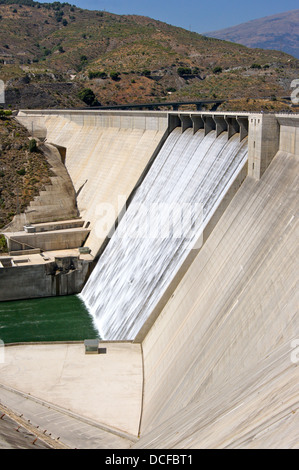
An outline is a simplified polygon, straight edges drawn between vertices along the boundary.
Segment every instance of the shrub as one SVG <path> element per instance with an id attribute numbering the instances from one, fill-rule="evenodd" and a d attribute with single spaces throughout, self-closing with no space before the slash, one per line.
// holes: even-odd
<path id="1" fill-rule="evenodd" d="M 21 169 L 17 171 L 17 174 L 21 176 L 23 176 L 27 173 L 26 172 L 25 168 L 21 168 Z"/>
<path id="2" fill-rule="evenodd" d="M 115 81 L 119 80 L 119 77 L 120 73 L 118 72 L 111 72 L 110 74 L 110 78 Z"/>
<path id="3" fill-rule="evenodd" d="M 172 94 L 172 92 L 176 92 L 176 89 L 172 87 L 168 87 L 166 90 L 167 92 L 171 92 Z"/>
<path id="4" fill-rule="evenodd" d="M 29 152 L 32 153 L 37 151 L 37 143 L 35 139 L 31 139 L 29 143 Z"/>
<path id="5" fill-rule="evenodd" d="M 0 109 L 0 118 L 4 118 L 8 117 L 12 115 L 12 111 L 10 110 L 6 110 Z"/>
<path id="6" fill-rule="evenodd" d="M 178 74 L 181 76 L 187 75 L 191 75 L 192 73 L 192 72 L 191 68 L 187 67 L 179 67 L 177 70 Z"/>
<path id="7" fill-rule="evenodd" d="M 78 97 L 89 106 L 100 106 L 100 104 L 96 98 L 96 97 L 93 91 L 89 88 L 85 88 L 78 93 Z"/>
<path id="8" fill-rule="evenodd" d="M 107 78 L 107 74 L 105 72 L 101 71 L 89 71 L 88 75 L 89 77 L 89 79 L 98 78 L 104 79 Z"/>
<path id="9" fill-rule="evenodd" d="M 7 252 L 8 251 L 6 239 L 4 235 L 0 235 L 0 251 L 5 252 Z"/>
<path id="10" fill-rule="evenodd" d="M 213 69 L 213 73 L 216 74 L 222 73 L 222 67 L 218 66 L 217 66 Z"/>

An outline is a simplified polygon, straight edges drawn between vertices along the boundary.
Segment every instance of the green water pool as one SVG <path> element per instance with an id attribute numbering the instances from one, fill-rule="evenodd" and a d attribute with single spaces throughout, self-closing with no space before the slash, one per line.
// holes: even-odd
<path id="1" fill-rule="evenodd" d="M 94 327 L 92 318 L 81 299 L 76 296 L 67 296 L 65 297 L 58 297 L 18 301 L 4 302 L 0 302 L 0 338 L 4 343 L 27 342 L 56 341 L 79 341 L 87 339 L 99 338 L 98 332 Z"/>

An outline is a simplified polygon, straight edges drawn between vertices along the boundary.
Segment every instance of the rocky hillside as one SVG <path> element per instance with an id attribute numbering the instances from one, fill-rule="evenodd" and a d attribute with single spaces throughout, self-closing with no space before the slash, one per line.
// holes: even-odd
<path id="1" fill-rule="evenodd" d="M 233 27 L 207 33 L 207 36 L 237 43 L 253 48 L 260 48 L 284 51 L 299 59 L 299 9 L 290 11 L 247 22 Z"/>
<path id="2" fill-rule="evenodd" d="M 290 96 L 290 82 L 298 76 L 298 60 L 282 52 L 253 49 L 234 43 L 206 37 L 147 17 L 135 16 L 121 16 L 101 11 L 88 11 L 63 3 L 42 4 L 28 0 L 0 0 L 0 77 L 6 84 L 6 107 L 22 108 L 77 107 L 97 105 L 107 105 L 207 98 L 234 99 L 243 110 L 249 106 L 260 110 L 259 98 L 268 97 L 270 101 L 262 103 L 266 110 L 290 110 L 289 103 L 280 101 L 280 96 Z"/>
<path id="3" fill-rule="evenodd" d="M 0 113 L 0 229 L 7 225 L 17 213 L 21 213 L 46 184 L 50 183 L 50 177 L 52 173 L 45 157 L 34 145 L 30 144 L 29 137 L 27 131 L 11 117 L 9 112 L 1 112 Z"/>

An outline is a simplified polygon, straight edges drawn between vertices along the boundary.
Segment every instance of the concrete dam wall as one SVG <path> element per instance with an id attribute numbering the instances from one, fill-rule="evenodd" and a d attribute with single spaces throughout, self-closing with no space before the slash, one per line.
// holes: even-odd
<path id="1" fill-rule="evenodd" d="M 142 343 L 144 364 L 144 402 L 141 435 L 147 434 L 136 446 L 166 448 L 228 447 L 291 446 L 296 445 L 296 429 L 299 417 L 291 411 L 298 410 L 298 388 L 296 365 L 291 362 L 291 343 L 299 334 L 298 307 L 298 251 L 299 155 L 279 152 L 260 181 L 248 177 L 238 192 L 152 328 Z M 275 421 L 276 428 L 272 432 L 271 427 Z"/>
<path id="2" fill-rule="evenodd" d="M 97 222 L 103 216 L 102 211 L 108 208 L 113 209 L 113 213 L 116 220 L 123 208 L 120 204 L 125 204 L 146 168 L 157 151 L 167 130 L 168 122 L 166 113 L 120 113 L 79 112 L 24 111 L 19 113 L 18 119 L 34 135 L 43 138 L 64 150 L 65 158 L 65 165 L 73 182 L 76 191 L 78 208 L 81 216 L 92 227 L 91 232 L 86 244 L 91 250 L 92 255 L 96 257 L 112 226 L 102 227 L 97 235 Z"/>
<path id="3" fill-rule="evenodd" d="M 34 410 L 33 396 L 45 401 L 50 409 L 52 405 L 98 423 L 102 430 L 96 447 L 144 449 L 232 448 L 298 448 L 298 362 L 293 345 L 299 338 L 298 256 L 299 158 L 299 116 L 282 115 L 161 112 L 162 127 L 157 144 L 140 166 L 130 190 L 128 208 L 117 228 L 128 219 L 128 226 L 135 230 L 143 221 L 133 202 L 147 200 L 196 198 L 201 189 L 212 209 L 205 210 L 207 225 L 203 228 L 202 245 L 180 257 L 178 247 L 162 245 L 161 251 L 154 252 L 155 245 L 143 245 L 142 249 L 116 243 L 115 232 L 104 250 L 94 271 L 94 286 L 88 284 L 96 300 L 105 298 L 103 292 L 109 289 L 109 308 L 119 301 L 122 315 L 115 317 L 118 331 L 131 324 L 126 315 L 135 301 L 139 310 L 149 305 L 148 313 L 130 337 L 133 341 L 99 342 L 107 351 L 106 355 L 85 355 L 80 345 L 31 345 L 21 351 L 20 346 L 7 348 L 7 364 L 1 368 L 1 385 L 23 392 Z M 68 146 L 58 141 L 62 124 L 84 134 L 84 123 L 74 124 L 66 112 L 56 113 L 57 120 L 48 112 L 41 113 L 24 111 L 25 119 L 38 123 L 40 134 L 52 126 L 52 142 L 66 148 L 65 162 L 69 170 L 70 158 L 80 159 L 80 155 L 69 152 L 71 137 Z M 102 178 L 109 178 L 111 162 L 101 169 Z M 90 155 L 94 174 L 97 170 L 97 153 Z M 82 179 L 76 188 L 79 203 L 84 188 Z M 112 119 L 110 112 L 96 117 L 100 121 Z M 101 244 L 95 234 L 95 252 L 99 252 Z M 113 122 L 120 122 L 123 113 L 115 113 Z M 128 301 L 122 296 L 127 280 Z M 6 389 L 4 402 L 13 404 Z M 40 361 L 30 361 L 36 349 Z M 174 258 L 179 269 L 170 270 Z M 90 158 L 83 152 L 87 167 Z M 132 123 L 138 113 L 130 113 Z M 116 136 L 109 125 L 106 131 Z M 147 301 L 156 294 L 155 303 Z M 133 268 L 128 277 L 125 268 Z M 18 411 L 24 412 L 18 400 Z"/>

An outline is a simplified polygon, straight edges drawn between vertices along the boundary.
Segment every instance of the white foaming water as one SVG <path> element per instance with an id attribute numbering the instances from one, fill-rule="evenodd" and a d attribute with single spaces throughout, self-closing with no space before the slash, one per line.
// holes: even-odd
<path id="1" fill-rule="evenodd" d="M 217 138 L 214 130 L 205 137 L 203 129 L 193 135 L 193 129 L 188 129 L 182 134 L 178 127 L 169 136 L 141 185 L 137 190 L 132 201 L 107 246 L 82 292 L 81 296 L 93 317 L 102 339 L 111 340 L 133 340 L 159 301 L 216 210 L 230 186 L 247 160 L 248 145 L 246 139 L 240 143 L 238 133 L 229 140 L 226 131 Z M 167 205 L 172 209 L 192 207 L 193 225 L 190 227 L 190 217 L 169 217 Z M 157 207 L 163 210 L 156 211 Z"/>

